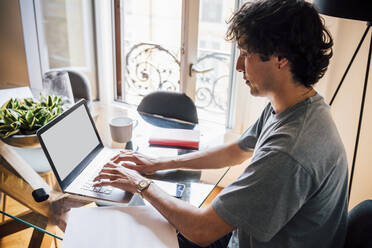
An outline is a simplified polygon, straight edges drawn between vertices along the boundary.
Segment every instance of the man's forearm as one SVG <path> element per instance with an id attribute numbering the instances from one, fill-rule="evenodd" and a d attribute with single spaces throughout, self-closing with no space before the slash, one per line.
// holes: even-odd
<path id="1" fill-rule="evenodd" d="M 204 209 L 197 208 L 185 202 L 170 196 L 167 194 L 154 184 L 151 184 L 149 188 L 143 192 L 144 198 L 150 202 L 173 226 L 187 238 L 198 245 L 205 246 L 232 231 L 234 227 L 227 223 L 219 217 L 211 207 Z"/>
<path id="2" fill-rule="evenodd" d="M 240 149 L 237 143 L 234 143 L 226 145 L 220 146 L 203 151 L 200 151 L 182 155 L 171 159 L 164 160 L 160 166 L 164 169 L 176 168 L 179 169 L 216 169 L 236 165 L 241 163 L 248 159 L 252 156 L 252 152 L 247 152 Z"/>

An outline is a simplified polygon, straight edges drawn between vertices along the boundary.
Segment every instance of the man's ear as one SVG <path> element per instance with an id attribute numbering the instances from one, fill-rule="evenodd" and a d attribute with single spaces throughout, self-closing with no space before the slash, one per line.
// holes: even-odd
<path id="1" fill-rule="evenodd" d="M 289 62 L 287 58 L 280 56 L 276 56 L 275 58 L 278 69 L 280 69 L 286 66 L 288 63 Z"/>

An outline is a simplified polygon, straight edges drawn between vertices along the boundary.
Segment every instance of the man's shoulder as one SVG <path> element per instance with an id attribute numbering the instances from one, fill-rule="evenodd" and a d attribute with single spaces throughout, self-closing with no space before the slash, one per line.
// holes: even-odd
<path id="1" fill-rule="evenodd" d="M 333 164 L 325 161 L 336 161 L 341 156 L 345 155 L 344 147 L 334 122 L 331 116 L 328 105 L 321 99 L 316 99 L 318 101 L 305 105 L 293 115 L 274 123 L 272 129 L 261 141 L 258 149 L 274 149 L 288 154 L 303 165 L 307 167 L 311 167 L 318 162 L 323 162 L 327 164 Z"/>

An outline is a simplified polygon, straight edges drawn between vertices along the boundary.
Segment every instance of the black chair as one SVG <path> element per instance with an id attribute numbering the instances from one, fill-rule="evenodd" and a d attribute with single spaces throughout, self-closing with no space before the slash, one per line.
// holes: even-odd
<path id="1" fill-rule="evenodd" d="M 365 200 L 353 208 L 349 213 L 348 217 L 348 221 L 347 234 L 344 248 L 372 248 L 372 200 Z"/>
<path id="2" fill-rule="evenodd" d="M 173 128 L 178 128 L 193 129 L 198 122 L 197 110 L 193 100 L 183 93 L 164 91 L 155 91 L 145 96 L 142 100 L 138 106 L 137 110 L 141 115 L 144 120 L 149 122 L 154 125 L 162 127 Z M 164 123 L 164 117 L 170 120 Z M 156 120 L 160 118 L 163 118 L 161 122 Z"/>

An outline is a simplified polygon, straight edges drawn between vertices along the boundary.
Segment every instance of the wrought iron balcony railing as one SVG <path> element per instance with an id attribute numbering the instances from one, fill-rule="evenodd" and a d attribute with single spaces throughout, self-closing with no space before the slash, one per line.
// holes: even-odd
<path id="1" fill-rule="evenodd" d="M 180 63 L 179 56 L 172 52 L 157 44 L 147 43 L 140 43 L 132 46 L 128 53 L 126 54 L 124 68 L 125 88 L 133 94 L 143 96 L 155 90 L 160 90 L 179 91 L 180 85 Z M 207 50 L 199 50 L 199 58 L 193 67 L 197 75 L 197 80 L 195 100 L 197 107 L 204 109 L 209 109 L 220 112 L 224 112 L 227 107 L 227 102 L 230 54 Z M 126 41 L 125 44 L 130 46 L 130 42 Z"/>

